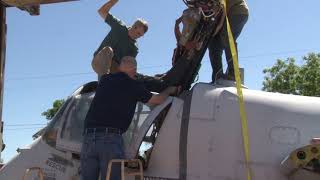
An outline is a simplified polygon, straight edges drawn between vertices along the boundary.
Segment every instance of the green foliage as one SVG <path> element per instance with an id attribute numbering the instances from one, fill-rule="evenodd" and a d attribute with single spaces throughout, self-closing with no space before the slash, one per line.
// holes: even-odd
<path id="1" fill-rule="evenodd" d="M 320 54 L 311 53 L 304 57 L 303 58 L 303 64 L 299 66 L 295 63 L 295 59 L 289 58 L 286 60 L 277 60 L 276 64 L 270 68 L 264 69 L 263 73 L 265 74 L 263 85 L 263 90 L 270 92 L 277 92 L 281 93 L 290 94 L 310 96 L 316 96 L 320 97 Z"/>
<path id="2" fill-rule="evenodd" d="M 47 120 L 51 120 L 60 108 L 64 103 L 66 101 L 63 99 L 59 99 L 61 100 L 55 100 L 53 103 L 53 107 L 42 113 L 41 115 L 46 117 Z"/>
<path id="3" fill-rule="evenodd" d="M 300 71 L 300 75 L 298 79 L 298 89 L 300 89 L 302 95 L 311 96 L 316 96 L 320 97 L 320 54 L 309 54 L 309 56 L 303 58 L 305 64 L 301 67 Z"/>

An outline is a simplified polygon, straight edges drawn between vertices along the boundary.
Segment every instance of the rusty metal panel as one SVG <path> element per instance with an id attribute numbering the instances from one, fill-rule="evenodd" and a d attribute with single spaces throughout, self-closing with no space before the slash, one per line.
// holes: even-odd
<path id="1" fill-rule="evenodd" d="M 2 123 L 2 113 L 3 99 L 4 83 L 5 61 L 6 43 L 6 9 L 1 3 L 0 5 L 0 123 Z M 3 144 L 1 143 L 3 142 L 2 137 L 2 128 L 1 126 L 0 139 L 0 159 L 1 157 L 1 152 Z"/>
<path id="2" fill-rule="evenodd" d="M 33 16 L 38 15 L 40 15 L 40 5 L 43 4 L 48 4 L 57 3 L 75 1 L 79 1 L 77 0 L 0 0 L 0 4 L 2 4 L 6 6 L 7 7 L 16 7 L 22 10 L 29 12 L 29 14 Z"/>
<path id="3" fill-rule="evenodd" d="M 20 7 L 29 6 L 37 5 L 42 4 L 48 4 L 57 3 L 73 1 L 79 1 L 77 0 L 1 0 L 1 2 L 10 6 Z"/>

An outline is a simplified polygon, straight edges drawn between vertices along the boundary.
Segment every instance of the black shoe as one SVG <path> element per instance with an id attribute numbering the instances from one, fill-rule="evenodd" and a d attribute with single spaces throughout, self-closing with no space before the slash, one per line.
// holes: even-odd
<path id="1" fill-rule="evenodd" d="M 214 84 L 215 84 L 216 80 L 220 79 L 224 79 L 226 75 L 224 73 L 220 72 L 221 73 L 218 73 L 214 76 L 216 77 L 212 77 L 212 81 L 209 83 Z"/>
<path id="2" fill-rule="evenodd" d="M 235 77 L 234 74 L 228 73 L 225 78 L 226 80 L 235 81 Z"/>

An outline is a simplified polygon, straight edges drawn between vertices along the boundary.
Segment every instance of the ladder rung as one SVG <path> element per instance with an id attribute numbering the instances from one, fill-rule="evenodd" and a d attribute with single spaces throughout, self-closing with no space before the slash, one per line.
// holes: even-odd
<path id="1" fill-rule="evenodd" d="M 137 159 L 112 159 L 108 164 L 107 171 L 107 175 L 106 180 L 110 180 L 110 176 L 113 162 L 114 163 L 121 163 L 121 179 L 124 180 L 125 176 L 140 176 L 141 180 L 143 179 L 143 168 L 141 160 Z M 125 168 L 125 164 L 126 162 L 129 163 L 137 163 L 138 165 L 138 169 L 135 169 Z"/>

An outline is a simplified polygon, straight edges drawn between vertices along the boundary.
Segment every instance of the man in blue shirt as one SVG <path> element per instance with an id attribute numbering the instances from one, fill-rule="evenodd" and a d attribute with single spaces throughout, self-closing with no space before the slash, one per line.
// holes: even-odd
<path id="1" fill-rule="evenodd" d="M 136 104 L 139 101 L 145 103 L 160 104 L 171 94 L 175 93 L 177 89 L 176 87 L 170 87 L 159 94 L 154 95 L 145 88 L 143 84 L 135 80 L 136 70 L 136 62 L 133 57 L 125 56 L 121 61 L 118 73 L 102 75 L 97 88 L 95 96 L 92 102 L 86 117 L 85 122 L 84 140 L 81 152 L 81 180 L 98 180 L 100 170 L 102 180 L 106 179 L 106 173 L 108 162 L 112 159 L 124 159 L 124 154 L 122 135 L 128 128 L 134 115 Z M 119 168 L 112 168 L 113 172 L 110 178 L 113 180 L 120 179 L 120 174 L 114 172 L 119 172 Z"/>

